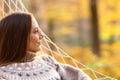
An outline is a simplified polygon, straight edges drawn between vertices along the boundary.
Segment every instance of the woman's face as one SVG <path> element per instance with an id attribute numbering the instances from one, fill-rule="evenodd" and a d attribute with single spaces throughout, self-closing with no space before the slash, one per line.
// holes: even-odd
<path id="1" fill-rule="evenodd" d="M 27 51 L 29 51 L 36 52 L 40 50 L 40 42 L 43 37 L 43 36 L 42 32 L 41 32 L 39 27 L 34 17 L 32 20 L 32 25 L 30 35 L 28 39 Z"/>

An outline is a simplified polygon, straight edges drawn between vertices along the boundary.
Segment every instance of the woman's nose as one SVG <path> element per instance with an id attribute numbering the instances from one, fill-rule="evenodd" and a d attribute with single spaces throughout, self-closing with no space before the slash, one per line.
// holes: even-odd
<path id="1" fill-rule="evenodd" d="M 40 33 L 39 37 L 41 40 L 44 36 L 43 33 Z"/>

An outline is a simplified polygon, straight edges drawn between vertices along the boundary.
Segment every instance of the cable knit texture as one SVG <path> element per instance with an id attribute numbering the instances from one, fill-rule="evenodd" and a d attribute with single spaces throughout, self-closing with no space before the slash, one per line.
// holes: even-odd
<path id="1" fill-rule="evenodd" d="M 18 63 L 11 64 L 6 66 L 0 66 L 0 80 L 93 80 L 83 72 L 79 70 L 78 69 L 66 64 L 67 65 L 62 64 L 64 65 L 58 64 L 58 62 L 56 60 L 51 57 L 47 55 L 42 55 L 44 56 L 36 57 L 34 61 L 30 62 Z"/>

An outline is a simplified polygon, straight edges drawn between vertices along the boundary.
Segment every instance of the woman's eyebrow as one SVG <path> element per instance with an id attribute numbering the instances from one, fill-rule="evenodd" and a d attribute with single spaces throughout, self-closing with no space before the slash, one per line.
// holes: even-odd
<path id="1" fill-rule="evenodd" d="M 38 29 L 38 27 L 33 28 L 36 29 Z"/>

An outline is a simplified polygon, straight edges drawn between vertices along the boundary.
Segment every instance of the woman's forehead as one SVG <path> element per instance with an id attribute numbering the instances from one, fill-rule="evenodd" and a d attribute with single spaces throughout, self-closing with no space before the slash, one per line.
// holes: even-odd
<path id="1" fill-rule="evenodd" d="M 32 21 L 32 25 L 36 27 L 38 27 L 39 26 L 35 18 L 33 16 Z"/>
<path id="2" fill-rule="evenodd" d="M 41 31 L 42 31 L 38 24 L 37 20 L 33 17 L 32 20 L 32 28 L 37 28 Z"/>

